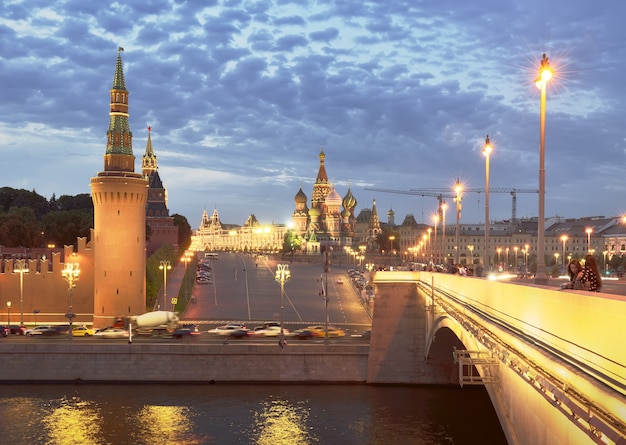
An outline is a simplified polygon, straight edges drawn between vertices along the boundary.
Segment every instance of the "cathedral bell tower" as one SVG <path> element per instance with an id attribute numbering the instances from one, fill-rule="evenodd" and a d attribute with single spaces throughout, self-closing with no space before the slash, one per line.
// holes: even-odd
<path id="1" fill-rule="evenodd" d="M 129 93 L 126 89 L 121 54 L 124 49 L 119 47 L 112 88 L 110 92 L 110 122 L 107 134 L 107 144 L 104 159 L 104 170 L 90 180 L 91 193 L 94 206 L 94 228 L 90 237 L 94 252 L 94 327 L 99 328 L 113 324 L 115 317 L 143 314 L 146 310 L 146 246 L 145 233 L 148 184 L 142 174 L 134 171 L 135 157 L 132 150 L 132 135 L 129 124 Z"/>

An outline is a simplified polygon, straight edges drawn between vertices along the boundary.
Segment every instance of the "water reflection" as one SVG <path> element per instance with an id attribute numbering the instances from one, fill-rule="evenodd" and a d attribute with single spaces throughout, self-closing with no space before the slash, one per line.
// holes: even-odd
<path id="1" fill-rule="evenodd" d="M 309 414 L 309 407 L 293 405 L 285 400 L 272 400 L 263 402 L 259 412 L 254 412 L 254 420 L 255 426 L 251 435 L 254 439 L 254 443 L 258 445 L 273 445 L 277 444 L 290 445 L 307 445 L 318 442 L 308 432 L 307 422 Z"/>
<path id="2" fill-rule="evenodd" d="M 0 445 L 166 445 L 311 445 L 326 444 L 359 445 L 416 444 L 473 445 L 477 443 L 507 444 L 486 392 L 466 389 L 431 387 L 375 387 L 362 385 L 53 385 L 0 385 Z"/>
<path id="3" fill-rule="evenodd" d="M 42 418 L 42 425 L 47 433 L 48 440 L 45 444 L 63 445 L 86 444 L 100 445 L 106 443 L 101 441 L 100 414 L 98 408 L 91 402 L 72 397 L 50 402 L 50 413 Z"/>

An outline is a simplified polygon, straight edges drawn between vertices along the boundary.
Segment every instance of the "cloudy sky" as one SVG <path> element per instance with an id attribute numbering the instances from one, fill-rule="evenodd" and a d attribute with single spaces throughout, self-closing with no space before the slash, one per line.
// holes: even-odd
<path id="1" fill-rule="evenodd" d="M 512 202 L 508 189 L 537 189 L 539 173 L 539 91 L 534 84 L 542 53 L 546 52 L 556 73 L 547 93 L 546 156 L 546 216 L 618 215 L 626 211 L 625 151 L 626 73 L 626 3 L 615 0 L 524 0 L 426 1 L 416 0 L 292 0 L 152 0 L 109 2 L 74 0 L 6 0 L 0 3 L 0 98 L 5 111 L 0 117 L 0 185 L 37 191 L 44 196 L 90 193 L 89 180 L 103 169 L 109 102 L 117 50 L 121 45 L 127 89 L 130 93 L 130 119 L 138 172 L 150 125 L 161 177 L 168 189 L 170 212 L 184 215 L 195 229 L 204 210 L 218 209 L 223 222 L 242 224 L 252 212 L 263 223 L 289 221 L 300 184 L 309 198 L 319 165 L 318 153 L 324 149 L 328 176 L 342 197 L 350 186 L 360 208 L 370 208 L 375 197 L 382 221 L 391 207 L 398 223 L 412 213 L 418 222 L 429 222 L 437 206 L 436 198 L 365 190 L 371 188 L 403 190 L 452 187 L 457 177 L 469 188 L 485 188 L 485 159 L 481 153 L 487 133 L 495 147 L 490 159 L 490 186 L 506 192 L 490 194 L 490 219 L 510 219 Z M 484 222 L 484 193 L 466 193 L 463 198 L 463 222 Z M 530 217 L 538 214 L 538 194 L 517 194 L 517 217 Z"/>

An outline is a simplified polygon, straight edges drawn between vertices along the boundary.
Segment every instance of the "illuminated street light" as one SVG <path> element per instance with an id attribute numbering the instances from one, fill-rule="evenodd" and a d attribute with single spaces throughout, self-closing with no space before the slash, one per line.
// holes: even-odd
<path id="1" fill-rule="evenodd" d="M 20 277 L 20 326 L 24 326 L 23 311 L 23 277 L 24 273 L 30 272 L 25 259 L 17 259 L 14 263 L 14 268 L 13 273 L 19 273 Z"/>
<path id="2" fill-rule="evenodd" d="M 546 100 L 546 87 L 553 74 L 552 70 L 549 65 L 549 58 L 543 53 L 540 66 L 539 75 L 535 82 L 540 91 L 540 154 L 539 177 L 539 200 L 538 223 L 537 246 L 537 271 L 535 279 L 535 283 L 540 284 L 547 284 L 548 280 L 545 268 L 545 165 L 545 122 Z"/>
<path id="3" fill-rule="evenodd" d="M 7 301 L 6 303 L 7 307 L 7 335 L 10 331 L 10 309 L 12 304 L 11 301 Z"/>
<path id="4" fill-rule="evenodd" d="M 489 229 L 489 177 L 490 170 L 489 166 L 490 158 L 490 154 L 493 149 L 487 134 L 483 149 L 483 153 L 485 156 L 485 173 L 486 171 L 485 180 L 485 233 L 484 238 L 485 242 L 484 263 L 487 273 L 490 269 Z"/>
<path id="5" fill-rule="evenodd" d="M 456 204 L 456 220 L 455 241 L 455 245 L 456 253 L 455 258 L 456 264 L 459 264 L 459 243 L 460 227 L 460 223 L 462 204 L 461 206 L 463 187 L 458 177 L 454 189 L 456 195 L 454 201 Z"/>
<path id="6" fill-rule="evenodd" d="M 568 236 L 566 235 L 562 235 L 561 238 L 562 244 L 563 242 L 562 261 L 562 268 L 564 272 L 565 270 L 565 257 L 566 241 L 568 240 Z"/>
<path id="7" fill-rule="evenodd" d="M 439 248 L 437 242 L 437 228 L 439 221 L 439 215 L 435 215 L 433 216 L 434 228 L 434 262 L 435 264 L 439 264 L 439 258 L 438 260 L 439 252 Z"/>
<path id="8" fill-rule="evenodd" d="M 164 271 L 163 272 L 163 295 L 164 301 L 163 310 L 167 310 L 167 271 L 171 269 L 171 265 L 169 260 L 161 260 L 160 262 L 159 269 Z"/>
<path id="9" fill-rule="evenodd" d="M 442 263 L 446 263 L 446 217 L 447 203 L 444 202 L 441 204 L 442 216 Z"/>
<path id="10" fill-rule="evenodd" d="M 589 254 L 591 252 L 591 248 L 590 243 L 591 234 L 593 231 L 594 230 L 590 227 L 589 227 L 587 228 L 586 229 L 587 236 L 588 246 L 587 244 L 588 249 L 587 249 Z"/>
<path id="11" fill-rule="evenodd" d="M 288 264 L 278 264 L 275 277 L 275 280 L 280 283 L 281 289 L 281 300 L 280 323 L 280 338 L 281 346 L 283 345 L 284 339 L 283 319 L 284 315 L 284 285 L 291 277 L 291 276 Z"/>
<path id="12" fill-rule="evenodd" d="M 518 252 L 519 248 L 516 246 L 512 249 L 514 249 L 515 254 L 515 258 L 514 265 L 515 263 L 515 268 L 514 270 L 516 274 L 518 271 Z"/>
<path id="13" fill-rule="evenodd" d="M 65 268 L 62 270 L 62 277 L 68 282 L 69 312 L 65 315 L 69 320 L 69 329 L 68 334 L 70 342 L 73 338 L 73 318 L 76 316 L 73 312 L 73 288 L 76 287 L 76 283 L 79 279 L 80 272 L 79 263 L 75 262 L 69 262 L 65 264 Z"/>
<path id="14" fill-rule="evenodd" d="M 500 262 L 500 258 L 502 250 L 503 249 L 499 247 L 495 250 L 497 250 L 497 254 L 498 255 L 497 257 L 498 267 L 499 269 Z"/>

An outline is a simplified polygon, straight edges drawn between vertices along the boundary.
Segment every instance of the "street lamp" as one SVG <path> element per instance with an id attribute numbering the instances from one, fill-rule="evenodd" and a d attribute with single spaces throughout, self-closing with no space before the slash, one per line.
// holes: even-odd
<path id="1" fill-rule="evenodd" d="M 6 306 L 7 304 L 7 312 L 8 310 L 7 317 L 7 332 L 10 332 L 10 315 L 11 301 L 7 301 Z"/>
<path id="2" fill-rule="evenodd" d="M 519 272 L 518 271 L 518 249 L 520 249 L 516 246 L 512 249 L 514 249 L 515 255 L 515 262 L 514 260 L 515 268 L 515 273 Z"/>
<path id="3" fill-rule="evenodd" d="M 443 202 L 441 205 L 442 213 L 442 263 L 446 263 L 446 251 L 445 253 L 446 247 L 446 217 L 447 203 Z"/>
<path id="4" fill-rule="evenodd" d="M 79 279 L 80 272 L 79 263 L 77 262 L 67 262 L 64 269 L 62 271 L 62 276 L 68 283 L 69 308 L 69 312 L 65 315 L 69 320 L 69 329 L 68 334 L 70 341 L 73 339 L 73 318 L 76 316 L 73 312 L 73 289 L 76 285 L 76 283 Z"/>
<path id="5" fill-rule="evenodd" d="M 458 177 L 454 189 L 456 195 L 454 201 L 456 204 L 456 225 L 455 236 L 456 254 L 455 259 L 457 264 L 459 264 L 459 245 L 460 225 L 461 211 L 462 207 L 461 204 L 463 188 Z"/>
<path id="6" fill-rule="evenodd" d="M 473 268 L 473 255 L 474 245 L 469 245 L 468 244 L 467 249 L 470 250 L 470 264 Z"/>
<path id="7" fill-rule="evenodd" d="M 439 264 L 438 259 L 439 253 L 438 255 L 439 248 L 437 242 L 437 228 L 439 221 L 439 215 L 435 215 L 433 216 L 434 226 L 434 262 L 435 264 Z"/>
<path id="8" fill-rule="evenodd" d="M 433 258 L 433 251 L 432 247 L 431 238 L 432 229 L 429 227 L 427 230 L 428 243 L 429 259 L 430 261 L 432 261 L 431 258 Z"/>
<path id="9" fill-rule="evenodd" d="M 502 250 L 503 249 L 499 247 L 495 250 L 497 250 L 498 260 L 498 267 L 499 269 L 500 261 L 500 257 Z"/>
<path id="10" fill-rule="evenodd" d="M 390 244 L 390 254 L 393 255 L 393 252 L 394 248 L 393 248 L 395 237 L 396 236 L 393 235 L 389 236 Z"/>
<path id="11" fill-rule="evenodd" d="M 558 252 L 556 252 L 554 253 L 555 261 L 555 266 L 558 266 L 558 259 L 560 255 Z"/>
<path id="12" fill-rule="evenodd" d="M 546 88 L 547 84 L 552 77 L 553 72 L 549 65 L 549 60 L 544 52 L 540 65 L 539 76 L 535 81 L 536 85 L 540 90 L 540 154 L 539 177 L 539 194 L 538 225 L 537 248 L 537 271 L 535 279 L 535 283 L 540 284 L 547 284 L 548 280 L 545 268 L 545 165 L 545 128 Z"/>
<path id="13" fill-rule="evenodd" d="M 493 149 L 487 134 L 483 149 L 483 153 L 485 156 L 485 173 L 486 171 L 485 180 L 485 233 L 484 237 L 485 243 L 484 264 L 488 272 L 490 268 L 489 247 L 489 176 L 489 168 L 490 154 Z"/>
<path id="14" fill-rule="evenodd" d="M 562 244 L 563 242 L 562 259 L 562 268 L 564 272 L 565 270 L 565 255 L 566 241 L 568 240 L 568 236 L 566 235 L 562 235 L 561 238 Z"/>
<path id="15" fill-rule="evenodd" d="M 30 272 L 25 259 L 17 259 L 14 263 L 14 273 L 19 273 L 20 277 L 20 326 L 24 325 L 23 312 L 23 277 L 24 273 Z"/>
<path id="16" fill-rule="evenodd" d="M 509 264 L 510 266 L 509 259 L 509 247 L 506 247 L 505 252 L 506 250 L 506 270 L 509 271 L 510 269 Z"/>
<path id="17" fill-rule="evenodd" d="M 281 345 L 283 345 L 284 339 L 283 321 L 284 311 L 284 285 L 291 277 L 291 275 L 288 264 L 278 264 L 275 277 L 275 280 L 280 283 L 281 289 L 281 300 L 280 323 L 280 339 Z"/>
<path id="18" fill-rule="evenodd" d="M 525 271 L 527 274 L 528 270 L 528 260 L 529 250 L 529 246 L 527 243 L 525 246 L 524 263 L 525 267 Z"/>
<path id="19" fill-rule="evenodd" d="M 594 230 L 590 227 L 589 227 L 587 228 L 586 229 L 587 236 L 588 246 L 587 244 L 588 249 L 587 250 L 589 254 L 591 251 L 590 242 L 591 234 L 593 231 Z"/>
<path id="20" fill-rule="evenodd" d="M 167 297 L 166 299 L 167 291 L 167 270 L 171 270 L 171 265 L 169 260 L 161 260 L 160 262 L 159 269 L 164 271 L 163 272 L 163 294 L 164 302 L 163 309 L 167 311 Z"/>

